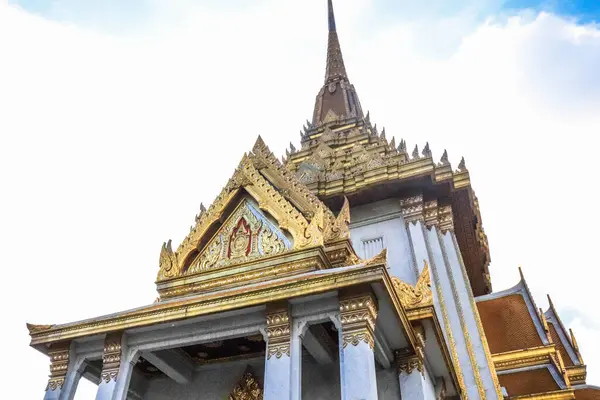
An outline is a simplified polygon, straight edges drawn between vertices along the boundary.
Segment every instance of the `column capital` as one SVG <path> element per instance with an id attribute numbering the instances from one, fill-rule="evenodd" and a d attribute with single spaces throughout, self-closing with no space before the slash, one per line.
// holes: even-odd
<path id="1" fill-rule="evenodd" d="M 340 317 L 342 328 L 342 337 L 344 349 L 349 344 L 356 346 L 361 342 L 367 343 L 372 350 L 374 346 L 374 335 L 375 323 L 378 311 L 377 302 L 375 297 L 370 291 L 358 294 L 349 294 L 340 298 Z"/>
<path id="2" fill-rule="evenodd" d="M 62 389 L 68 371 L 70 350 L 70 342 L 61 342 L 63 343 L 52 344 L 48 352 L 50 359 L 50 373 L 48 383 L 46 387 L 46 391 L 53 391 Z"/>
<path id="3" fill-rule="evenodd" d="M 105 339 L 102 359 L 103 361 L 103 366 L 101 376 L 101 380 L 108 383 L 112 380 L 116 381 L 117 379 L 122 357 L 122 346 L 123 332 L 116 332 L 107 334 Z"/>
<path id="4" fill-rule="evenodd" d="M 420 221 L 428 228 L 438 226 L 443 233 L 454 230 L 453 215 L 452 206 L 448 204 L 440 204 L 436 198 L 426 200 L 422 194 L 404 198 L 400 200 L 401 209 L 404 220 L 407 225 L 411 224 L 415 224 Z"/>
<path id="5" fill-rule="evenodd" d="M 267 360 L 274 356 L 279 359 L 285 355 L 290 356 L 290 347 L 291 331 L 289 306 L 286 301 L 285 303 L 275 303 L 267 306 L 267 312 L 266 316 L 267 324 L 267 336 L 268 340 L 267 345 Z"/>
<path id="6" fill-rule="evenodd" d="M 424 362 L 422 357 L 418 354 L 416 354 L 407 349 L 403 349 L 395 351 L 396 362 L 399 374 L 404 372 L 409 375 L 415 370 L 418 370 L 422 375 L 424 372 Z"/>

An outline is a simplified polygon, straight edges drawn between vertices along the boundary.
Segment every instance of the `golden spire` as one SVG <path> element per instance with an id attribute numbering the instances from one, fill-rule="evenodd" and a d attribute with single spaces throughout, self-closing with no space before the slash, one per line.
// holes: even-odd
<path id="1" fill-rule="evenodd" d="M 340 78 L 347 78 L 347 76 L 337 33 L 332 0 L 328 0 L 328 21 L 329 31 L 326 68 L 325 85 Z"/>
<path id="2" fill-rule="evenodd" d="M 323 86 L 317 96 L 314 109 L 313 120 L 303 134 L 303 139 L 310 135 L 306 130 L 311 131 L 323 124 L 347 123 L 349 119 L 363 119 L 363 114 L 362 109 L 355 90 L 348 79 L 337 32 L 332 0 L 328 0 L 328 40 L 326 66 L 325 81 Z"/>

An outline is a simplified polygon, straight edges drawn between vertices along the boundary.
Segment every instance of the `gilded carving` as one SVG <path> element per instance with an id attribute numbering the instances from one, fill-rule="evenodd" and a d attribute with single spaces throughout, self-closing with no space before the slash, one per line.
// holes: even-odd
<path id="1" fill-rule="evenodd" d="M 166 290 L 160 290 L 161 298 L 167 298 L 181 296 L 186 294 L 209 290 L 234 284 L 239 284 L 267 277 L 273 277 L 285 275 L 294 272 L 299 272 L 318 269 L 322 266 L 314 259 L 312 260 L 304 260 L 286 263 L 270 268 L 251 271 L 247 273 L 233 275 L 216 279 L 178 287 Z"/>
<path id="2" fill-rule="evenodd" d="M 48 330 L 49 330 L 55 325 L 38 325 L 27 323 L 26 324 L 27 328 L 30 334 L 33 334 L 41 332 Z"/>
<path id="3" fill-rule="evenodd" d="M 432 200 L 424 203 L 424 212 L 423 210 L 425 225 L 428 227 L 430 227 L 438 224 L 438 205 L 437 200 Z"/>
<path id="4" fill-rule="evenodd" d="M 442 233 L 446 233 L 448 231 L 454 231 L 454 226 L 452 208 L 449 204 L 445 206 L 440 206 L 438 209 L 438 213 L 439 227 Z"/>
<path id="5" fill-rule="evenodd" d="M 363 263 L 365 265 L 375 265 L 380 264 L 387 265 L 387 248 L 384 248 L 380 253 L 373 257 L 367 260 L 364 260 Z"/>
<path id="6" fill-rule="evenodd" d="M 50 348 L 48 352 L 50 359 L 50 373 L 46 391 L 53 391 L 62 388 L 68 371 L 69 355 L 69 343 L 61 343 Z"/>
<path id="7" fill-rule="evenodd" d="M 415 223 L 423 220 L 423 196 L 419 195 L 403 199 L 400 201 L 402 213 L 405 223 Z"/>
<path id="8" fill-rule="evenodd" d="M 325 236 L 324 240 L 326 244 L 334 241 L 349 239 L 350 237 L 350 206 L 347 198 L 344 196 L 344 202 L 342 208 L 339 213 L 337 217 L 330 216 L 329 223 L 325 232 Z"/>
<path id="9" fill-rule="evenodd" d="M 229 396 L 229 400 L 263 400 L 263 392 L 257 380 L 253 374 L 251 369 L 249 366 L 241 378 L 236 384 Z"/>
<path id="10" fill-rule="evenodd" d="M 276 233 L 265 218 L 259 219 L 255 213 L 259 212 L 245 199 L 232 214 L 223 225 L 221 229 L 205 247 L 203 251 L 192 262 L 185 272 L 187 275 L 199 273 L 249 261 L 265 256 L 278 254 L 287 251 L 291 246 L 281 233 Z"/>
<path id="11" fill-rule="evenodd" d="M 396 351 L 396 360 L 398 371 L 398 373 L 403 373 L 410 374 L 417 369 L 422 375 L 424 372 L 424 365 L 423 358 L 416 354 L 412 354 L 407 351 Z"/>
<path id="12" fill-rule="evenodd" d="M 267 335 L 268 339 L 267 348 L 267 360 L 274 356 L 280 358 L 285 355 L 290 356 L 290 333 L 291 333 L 289 317 L 289 311 L 286 309 L 279 309 L 267 314 L 266 318 L 267 320 Z"/>
<path id="13" fill-rule="evenodd" d="M 285 251 L 286 249 L 284 241 L 280 238 L 272 231 L 268 228 L 265 228 L 261 233 L 260 239 L 260 244 L 262 253 L 267 256 L 281 253 Z"/>
<path id="14" fill-rule="evenodd" d="M 121 344 L 122 336 L 122 332 L 117 333 L 111 333 L 106 336 L 104 346 L 102 359 L 103 361 L 103 366 L 101 376 L 101 380 L 108 383 L 112 380 L 116 381 L 121 363 L 121 352 L 122 348 Z"/>
<path id="15" fill-rule="evenodd" d="M 340 318 L 342 326 L 342 339 L 344 348 L 350 344 L 356 346 L 361 342 L 366 342 L 372 349 L 374 346 L 374 336 L 375 322 L 377 315 L 377 308 L 376 301 L 373 295 L 368 294 L 358 296 L 340 300 Z"/>
<path id="16" fill-rule="evenodd" d="M 433 304 L 433 298 L 431 288 L 431 282 L 428 263 L 425 261 L 424 267 L 418 279 L 417 283 L 414 287 L 402 281 L 396 277 L 392 278 L 395 290 L 401 302 L 406 309 L 428 306 Z"/>

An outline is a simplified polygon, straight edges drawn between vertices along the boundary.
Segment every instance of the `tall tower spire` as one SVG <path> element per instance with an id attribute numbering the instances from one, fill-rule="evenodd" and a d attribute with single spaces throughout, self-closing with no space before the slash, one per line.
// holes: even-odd
<path id="1" fill-rule="evenodd" d="M 328 0 L 328 19 L 329 31 L 326 68 L 325 84 L 340 78 L 347 78 L 346 72 L 336 27 L 335 17 L 333 7 L 332 0 Z"/>
<path id="2" fill-rule="evenodd" d="M 338 36 L 337 32 L 332 0 L 328 0 L 328 40 L 326 66 L 325 80 L 324 84 L 316 98 L 312 125 L 316 127 L 325 124 L 344 121 L 348 123 L 350 119 L 362 119 L 363 115 L 359 100 L 354 87 L 349 82 L 344 63 Z"/>

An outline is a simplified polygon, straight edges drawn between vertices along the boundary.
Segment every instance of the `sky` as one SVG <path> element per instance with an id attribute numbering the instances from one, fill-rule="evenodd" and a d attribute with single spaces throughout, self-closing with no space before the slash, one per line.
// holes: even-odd
<path id="1" fill-rule="evenodd" d="M 1 364 L 14 398 L 42 398 L 48 374 L 48 358 L 30 348 L 25 322 L 45 324 L 69 322 L 151 303 L 156 298 L 155 281 L 161 244 L 171 238 L 176 246 L 186 235 L 201 202 L 208 206 L 260 134 L 275 153 L 281 156 L 291 140 L 298 147 L 302 123 L 312 116 L 313 102 L 324 77 L 327 21 L 324 0 L 255 1 L 133 0 L 126 2 L 111 0 L 0 0 L 0 236 L 5 274 L 3 340 L 9 362 Z M 447 148 L 454 166 L 464 156 L 479 200 L 492 255 L 491 273 L 494 290 L 503 290 L 518 283 L 520 264 L 539 308 L 548 309 L 546 294 L 550 294 L 566 326 L 574 328 L 588 371 L 588 383 L 600 384 L 600 316 L 598 312 L 598 228 L 596 160 L 600 142 L 600 3 L 596 1 L 543 1 L 459 0 L 448 6 L 446 1 L 337 0 L 337 25 L 348 73 L 371 120 L 386 128 L 387 138 L 406 139 L 409 148 L 429 142 L 436 158 Z M 82 380 L 76 400 L 94 399 L 94 386 Z"/>

